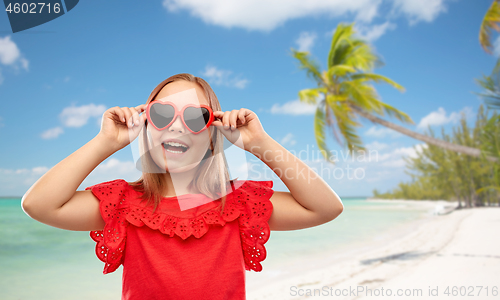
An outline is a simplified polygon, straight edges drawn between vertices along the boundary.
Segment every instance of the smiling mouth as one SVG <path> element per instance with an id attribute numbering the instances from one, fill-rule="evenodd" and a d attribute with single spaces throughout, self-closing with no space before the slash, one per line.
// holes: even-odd
<path id="1" fill-rule="evenodd" d="M 172 142 L 168 142 L 166 143 L 162 143 L 163 148 L 168 152 L 179 154 L 181 153 L 185 153 L 189 148 L 188 146 L 183 145 L 179 143 Z"/>

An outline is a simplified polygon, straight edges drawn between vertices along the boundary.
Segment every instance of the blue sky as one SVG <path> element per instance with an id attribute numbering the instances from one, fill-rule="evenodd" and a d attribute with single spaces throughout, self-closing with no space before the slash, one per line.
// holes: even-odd
<path id="1" fill-rule="evenodd" d="M 259 1 L 244 1 L 158 0 L 154 1 L 121 1 L 119 7 L 115 2 L 82 1 L 69 13 L 43 25 L 13 34 L 6 13 L 0 13 L 0 101 L 4 108 L 0 112 L 0 196 L 21 196 L 45 172 L 94 137 L 99 131 L 100 119 L 104 110 L 114 106 L 134 106 L 144 103 L 156 85 L 173 74 L 186 72 L 206 79 L 212 86 L 224 110 L 247 108 L 257 113 L 266 131 L 290 151 L 303 154 L 301 158 L 313 168 L 326 170 L 323 177 L 340 196 L 370 196 L 373 189 L 385 191 L 410 178 L 405 174 L 403 157 L 413 154 L 422 143 L 364 121 L 358 131 L 368 149 L 376 150 L 379 155 L 368 161 L 341 161 L 333 167 L 317 160 L 317 148 L 313 132 L 313 107 L 298 104 L 298 90 L 316 86 L 298 67 L 290 52 L 290 47 L 310 51 L 324 69 L 333 31 L 339 22 L 356 22 L 359 34 L 370 41 L 386 65 L 374 71 L 392 79 L 407 88 L 404 93 L 383 85 L 375 86 L 382 100 L 409 114 L 416 124 L 404 126 L 422 132 L 428 124 L 437 131 L 443 126 L 449 131 L 462 111 L 473 122 L 481 100 L 472 93 L 480 91 L 474 80 L 491 71 L 496 58 L 483 52 L 478 42 L 479 25 L 492 0 L 340 0 L 310 2 L 301 0 Z M 132 182 L 141 175 L 133 166 L 132 150 L 127 146 L 103 162 L 81 185 L 80 189 L 99 182 L 121 178 Z M 263 170 L 263 165 L 247 154 L 247 162 L 235 161 L 237 170 Z M 268 171 L 269 178 L 274 180 L 276 190 L 286 190 L 286 186 Z M 340 151 L 342 147 L 329 135 L 329 149 Z"/>

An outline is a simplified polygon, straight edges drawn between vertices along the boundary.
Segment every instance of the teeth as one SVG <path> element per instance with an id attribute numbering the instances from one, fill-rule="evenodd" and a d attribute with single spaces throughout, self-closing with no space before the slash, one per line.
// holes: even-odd
<path id="1" fill-rule="evenodd" d="M 175 142 L 168 142 L 164 144 L 168 145 L 173 146 L 186 148 L 187 149 L 188 147 L 186 145 Z"/>
<path id="2" fill-rule="evenodd" d="M 165 150 L 172 153 L 179 153 L 179 154 L 184 152 L 180 151 L 174 151 L 167 149 Z"/>

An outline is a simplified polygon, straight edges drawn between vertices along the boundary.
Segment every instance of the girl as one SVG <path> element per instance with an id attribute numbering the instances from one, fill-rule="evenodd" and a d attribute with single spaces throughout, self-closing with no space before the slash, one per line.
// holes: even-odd
<path id="1" fill-rule="evenodd" d="M 216 96 L 206 81 L 189 74 L 179 74 L 166 79 L 155 88 L 145 104 L 134 107 L 112 107 L 104 113 L 100 132 L 93 139 L 49 170 L 27 191 L 22 200 L 23 210 L 32 218 L 48 225 L 68 230 L 89 231 L 96 244 L 96 255 L 105 263 L 104 274 L 112 272 L 123 264 L 122 299 L 245 299 L 245 270 L 262 271 L 261 263 L 266 257 L 265 243 L 269 239 L 270 230 L 294 230 L 316 226 L 335 219 L 343 210 L 342 202 L 333 190 L 305 164 L 269 136 L 264 130 L 256 114 L 247 108 L 222 112 Z M 75 191 L 89 173 L 107 158 L 133 141 L 142 132 L 140 138 L 142 178 L 132 183 L 119 179 L 87 187 L 85 191 Z M 223 136 L 237 146 L 257 156 L 279 176 L 291 192 L 273 192 L 272 181 L 230 180 L 224 164 Z"/>

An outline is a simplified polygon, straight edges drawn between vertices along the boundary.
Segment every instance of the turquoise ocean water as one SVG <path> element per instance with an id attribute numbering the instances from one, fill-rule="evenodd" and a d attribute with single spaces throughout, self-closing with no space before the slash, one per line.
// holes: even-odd
<path id="1" fill-rule="evenodd" d="M 66 231 L 40 223 L 30 218 L 21 210 L 21 199 L 0 199 L 0 299 L 5 300 L 24 299 L 22 300 L 69 299 L 73 300 L 86 299 L 101 300 L 120 299 L 122 266 L 114 273 L 103 275 L 102 272 L 104 264 L 95 256 L 95 243 L 91 239 L 88 232 Z M 343 198 L 344 212 L 334 221 L 317 227 L 294 231 L 273 231 L 266 245 L 268 255 L 263 264 L 264 269 L 268 266 L 277 266 L 290 260 L 297 260 L 303 257 L 326 251 L 335 251 L 345 246 L 367 239 L 375 239 L 392 228 L 420 218 L 429 213 L 426 210 L 395 203 L 386 203 L 370 202 L 363 199 L 351 199 Z"/>

